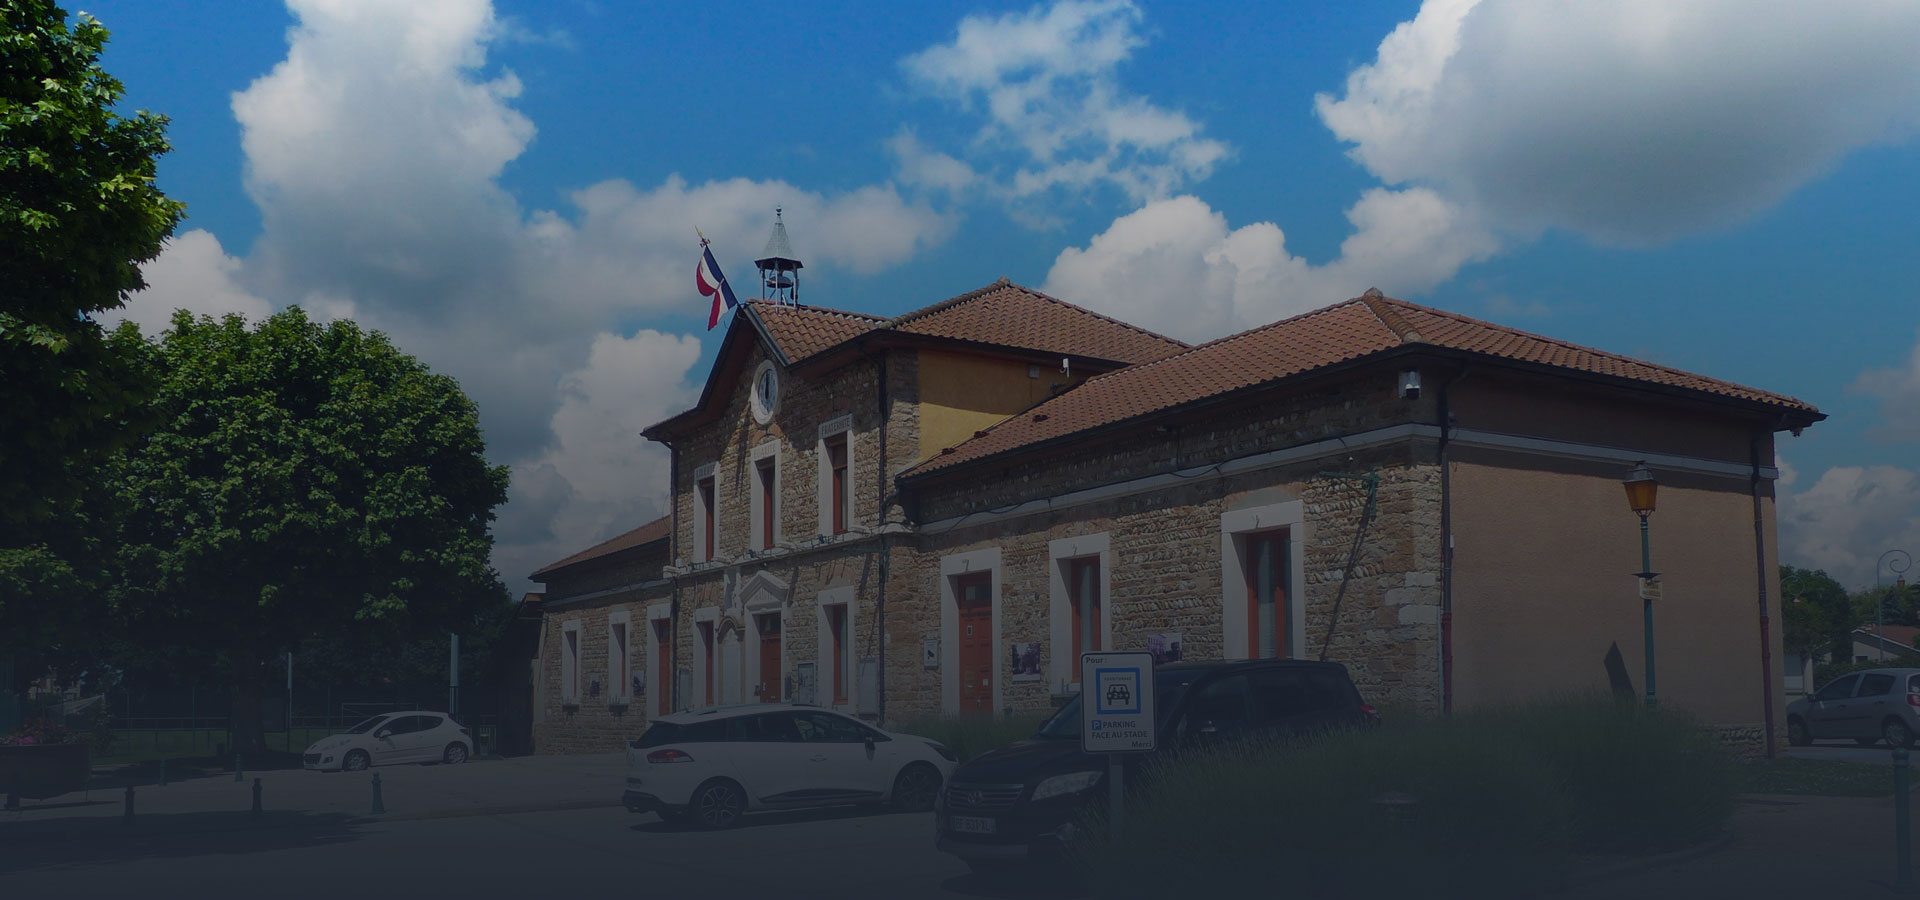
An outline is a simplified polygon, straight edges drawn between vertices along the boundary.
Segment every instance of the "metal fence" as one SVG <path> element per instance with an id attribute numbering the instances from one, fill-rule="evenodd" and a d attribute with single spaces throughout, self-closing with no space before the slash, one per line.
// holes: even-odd
<path id="1" fill-rule="evenodd" d="M 103 759 L 204 758 L 224 759 L 234 745 L 230 720 L 225 717 L 144 717 L 114 721 L 112 745 L 101 755 Z M 315 741 L 343 731 L 379 712 L 342 711 L 327 715 L 294 717 L 291 727 L 265 731 L 266 750 L 298 754 Z M 490 753 L 499 745 L 499 725 L 495 714 L 454 717 L 473 734 L 475 755 Z"/>

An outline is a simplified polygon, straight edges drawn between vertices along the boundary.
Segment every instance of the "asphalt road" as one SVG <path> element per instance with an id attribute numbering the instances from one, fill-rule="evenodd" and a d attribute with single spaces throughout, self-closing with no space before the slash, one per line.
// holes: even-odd
<path id="1" fill-rule="evenodd" d="M 902 898 L 1047 898 L 1064 896 L 1057 887 L 982 883 L 959 861 L 932 849 L 932 815 L 825 812 L 762 815 L 729 832 L 705 833 L 668 827 L 653 817 L 610 808 L 356 825 L 328 821 L 226 834 L 140 837 L 60 845 L 0 847 L 0 892 L 9 897 L 118 898 L 205 897 L 236 893 L 286 900 L 351 897 L 397 898 L 431 897 L 484 898 L 593 897 L 601 887 L 622 896 L 726 898 Z"/>

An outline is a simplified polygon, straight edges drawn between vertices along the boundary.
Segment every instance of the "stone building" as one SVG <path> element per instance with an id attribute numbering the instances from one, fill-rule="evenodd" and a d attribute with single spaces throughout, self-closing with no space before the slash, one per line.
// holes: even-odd
<path id="1" fill-rule="evenodd" d="M 1773 435 L 1820 421 L 1820 412 L 1797 400 L 1390 299 L 1377 292 L 1194 348 L 1002 281 L 894 319 L 782 303 L 746 302 L 733 317 L 698 403 L 643 433 L 670 449 L 673 505 L 668 518 L 544 570 L 550 632 L 542 752 L 610 745 L 636 730 L 640 704 L 560 691 L 559 682 L 626 664 L 649 673 L 647 712 L 764 700 L 803 700 L 890 722 L 925 715 L 1045 712 L 1078 689 L 1074 661 L 1082 649 L 1151 649 L 1168 659 L 1307 657 L 1341 661 L 1376 707 L 1422 713 L 1481 707 L 1560 690 L 1644 690 L 1638 521 L 1620 488 L 1628 469 L 1643 462 L 1662 483 L 1653 529 L 1659 696 L 1756 747 L 1785 724 L 1777 683 L 1780 656 L 1773 514 Z"/>

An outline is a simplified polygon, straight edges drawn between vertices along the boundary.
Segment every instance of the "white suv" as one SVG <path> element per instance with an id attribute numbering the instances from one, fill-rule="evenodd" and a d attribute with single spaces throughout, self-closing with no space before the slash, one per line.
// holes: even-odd
<path id="1" fill-rule="evenodd" d="M 846 805 L 887 804 L 900 811 L 929 811 L 957 760 L 952 750 L 925 738 L 886 732 L 834 711 L 798 704 L 758 704 L 661 716 L 628 748 L 625 805 L 632 812 L 657 812 L 666 822 L 690 822 L 708 830 L 732 827 L 748 811 Z"/>

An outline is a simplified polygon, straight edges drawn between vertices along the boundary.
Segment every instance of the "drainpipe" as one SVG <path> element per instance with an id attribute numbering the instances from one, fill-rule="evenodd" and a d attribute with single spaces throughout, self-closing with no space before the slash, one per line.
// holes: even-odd
<path id="1" fill-rule="evenodd" d="M 1442 571 L 1441 658 L 1442 701 L 1443 714 L 1450 715 L 1453 709 L 1453 656 L 1452 652 L 1453 570 L 1454 551 L 1451 524 L 1450 466 L 1448 454 L 1453 418 L 1450 405 L 1450 392 L 1454 385 L 1467 376 L 1471 365 L 1462 365 L 1460 369 L 1440 387 L 1437 400 L 1440 435 L 1437 453 L 1441 483 L 1441 534 Z"/>
<path id="2" fill-rule="evenodd" d="M 886 590 L 889 573 L 889 559 L 890 541 L 884 530 L 886 526 L 888 457 L 887 450 L 887 437 L 890 412 L 885 358 L 884 354 L 873 361 L 875 366 L 878 422 L 878 459 L 876 463 L 877 501 L 876 525 L 881 529 L 876 600 L 876 621 L 877 645 L 875 649 L 876 663 L 877 717 L 883 725 L 886 721 L 887 694 L 886 687 Z"/>
<path id="3" fill-rule="evenodd" d="M 681 579 L 677 574 L 672 577 L 672 590 L 670 602 L 670 632 L 665 650 L 669 667 L 668 684 L 664 686 L 668 692 L 669 706 L 678 712 L 678 676 L 677 653 L 681 600 Z M 677 497 L 679 462 L 678 448 L 669 441 L 662 441 L 670 451 L 670 481 L 669 500 L 670 512 L 669 565 L 676 565 L 679 560 L 677 553 L 678 525 L 679 520 Z M 657 701 L 653 704 L 657 710 L 659 706 Z"/>
<path id="4" fill-rule="evenodd" d="M 1768 759 L 1776 755 L 1774 730 L 1775 724 L 1772 699 L 1770 622 L 1767 587 L 1768 575 L 1764 551 L 1764 532 L 1761 497 L 1760 452 L 1761 435 L 1755 434 L 1750 445 L 1751 472 L 1750 477 L 1756 556 L 1758 611 L 1760 628 L 1762 678 L 1766 752 Z"/>

